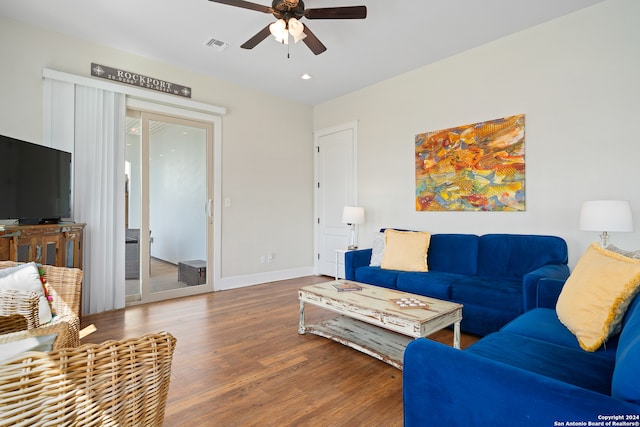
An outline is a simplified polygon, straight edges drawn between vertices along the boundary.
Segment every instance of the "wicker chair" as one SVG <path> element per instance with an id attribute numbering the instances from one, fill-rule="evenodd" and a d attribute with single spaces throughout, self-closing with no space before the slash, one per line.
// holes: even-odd
<path id="1" fill-rule="evenodd" d="M 39 326 L 38 315 L 38 308 L 39 300 L 38 296 L 35 292 L 10 289 L 0 289 L 0 334 L 3 334 L 35 328 Z"/>
<path id="2" fill-rule="evenodd" d="M 0 426 L 162 426 L 170 380 L 172 358 L 177 340 L 167 331 L 119 341 L 107 341 L 101 344 L 85 344 L 76 348 L 61 349 L 50 352 L 27 352 L 0 363 Z"/>
<path id="3" fill-rule="evenodd" d="M 76 347 L 80 344 L 79 339 L 80 322 L 79 317 L 83 271 L 79 269 L 44 265 L 45 274 L 53 300 L 52 307 L 56 314 L 52 321 L 43 325 L 38 325 L 38 302 L 36 294 L 30 291 L 8 290 L 0 290 L 0 335 L 0 343 L 11 341 L 17 337 L 24 336 L 58 334 L 54 349 L 70 347 Z M 18 263 L 11 261 L 0 261 L 0 269 L 16 266 Z M 38 328 L 38 332 L 34 331 L 27 335 L 27 331 Z"/>

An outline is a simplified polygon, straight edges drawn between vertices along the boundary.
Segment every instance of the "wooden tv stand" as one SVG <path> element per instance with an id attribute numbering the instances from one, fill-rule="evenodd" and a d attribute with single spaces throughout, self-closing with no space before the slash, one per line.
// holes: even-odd
<path id="1" fill-rule="evenodd" d="M 83 240 L 83 231 L 86 224 L 68 223 L 60 223 L 56 224 L 22 225 L 0 225 L 0 260 L 11 260 L 19 262 L 33 262 L 50 265 L 68 267 L 82 268 Z"/>

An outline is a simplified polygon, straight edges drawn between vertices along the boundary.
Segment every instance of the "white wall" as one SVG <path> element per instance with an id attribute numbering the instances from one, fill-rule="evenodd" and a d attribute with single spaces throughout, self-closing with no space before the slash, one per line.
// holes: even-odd
<path id="1" fill-rule="evenodd" d="M 360 246 L 370 245 L 373 232 L 381 227 L 391 226 L 431 231 L 435 233 L 454 232 L 481 234 L 495 232 L 561 235 L 568 241 L 571 266 L 575 263 L 588 244 L 598 239 L 597 233 L 577 230 L 581 201 L 600 199 L 629 199 L 635 215 L 635 233 L 613 233 L 612 242 L 623 248 L 640 248 L 640 166 L 640 137 L 636 129 L 640 119 L 640 25 L 640 3 L 635 0 L 610 0 L 577 12 L 325 103 L 314 108 L 314 129 L 318 130 L 353 120 L 359 121 L 359 199 L 366 212 L 366 224 L 360 227 Z M 415 212 L 414 139 L 416 134 L 520 113 L 526 114 L 526 212 Z"/>
<path id="2" fill-rule="evenodd" d="M 205 208 L 207 199 L 206 183 L 207 171 L 206 157 L 207 151 L 207 137 L 205 129 L 187 128 L 175 125 L 171 125 L 150 136 L 149 174 L 150 226 L 152 239 L 151 256 L 177 265 L 180 261 L 195 260 L 206 260 L 206 239 L 207 217 Z"/>
<path id="3" fill-rule="evenodd" d="M 117 67 L 192 87 L 193 100 L 226 107 L 229 113 L 222 118 L 222 191 L 232 202 L 231 207 L 222 208 L 222 260 L 221 276 L 237 284 L 250 283 L 263 279 L 280 278 L 311 273 L 313 264 L 313 198 L 312 107 L 248 89 L 208 76 L 45 30 L 0 17 L 0 79 L 2 86 L 0 109 L 0 134 L 38 143 L 43 141 L 43 90 L 42 71 L 44 67 L 88 77 L 91 62 Z M 269 253 L 275 254 L 273 263 L 261 264 L 261 256 Z M 287 117 L 286 132 L 282 128 L 282 117 Z"/>

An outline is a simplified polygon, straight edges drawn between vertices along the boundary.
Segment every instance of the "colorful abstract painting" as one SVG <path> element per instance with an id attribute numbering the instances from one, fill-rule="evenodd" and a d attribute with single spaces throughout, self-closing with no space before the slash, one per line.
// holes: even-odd
<path id="1" fill-rule="evenodd" d="M 525 139 L 524 114 L 512 116 L 433 132 L 417 134 L 415 138 L 416 186 L 416 211 L 525 211 Z"/>

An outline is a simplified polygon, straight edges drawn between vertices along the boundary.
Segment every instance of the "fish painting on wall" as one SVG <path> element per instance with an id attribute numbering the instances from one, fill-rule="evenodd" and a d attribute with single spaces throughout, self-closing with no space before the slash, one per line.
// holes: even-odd
<path id="1" fill-rule="evenodd" d="M 525 139 L 524 114 L 523 114 L 431 132 L 417 134 L 415 138 L 416 211 L 525 211 Z"/>

